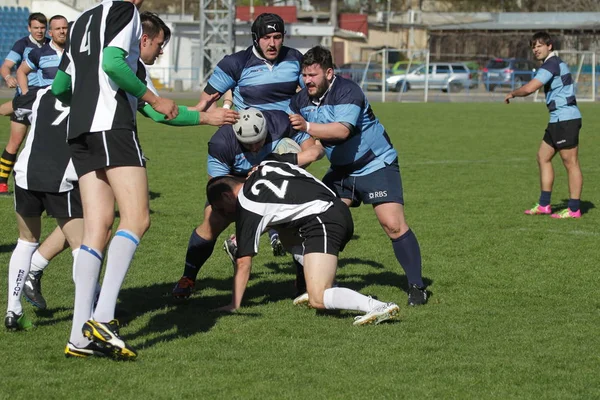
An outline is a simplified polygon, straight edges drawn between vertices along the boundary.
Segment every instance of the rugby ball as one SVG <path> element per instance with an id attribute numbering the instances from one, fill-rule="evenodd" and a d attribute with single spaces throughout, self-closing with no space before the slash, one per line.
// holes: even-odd
<path id="1" fill-rule="evenodd" d="M 282 138 L 277 145 L 273 151 L 273 153 L 281 155 L 291 153 L 299 153 L 301 150 L 299 144 L 292 139 L 288 138 Z"/>

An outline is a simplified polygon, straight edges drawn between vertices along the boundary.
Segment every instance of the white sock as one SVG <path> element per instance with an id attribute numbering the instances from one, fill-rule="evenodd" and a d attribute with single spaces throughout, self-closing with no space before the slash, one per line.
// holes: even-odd
<path id="1" fill-rule="evenodd" d="M 82 335 L 82 328 L 86 321 L 92 318 L 91 312 L 95 298 L 94 292 L 98 279 L 102 264 L 102 252 L 82 245 L 74 260 L 75 300 L 73 314 L 73 322 L 69 341 L 79 347 L 84 347 L 90 342 Z"/>
<path id="2" fill-rule="evenodd" d="M 42 271 L 48 266 L 49 262 L 47 259 L 42 256 L 38 249 L 34 253 L 32 257 L 31 262 L 30 272 L 37 272 Z"/>
<path id="3" fill-rule="evenodd" d="M 73 281 L 75 284 L 75 268 L 77 260 L 77 257 L 80 250 L 80 248 L 75 248 L 77 249 L 72 250 L 73 264 L 72 273 Z"/>
<path id="4" fill-rule="evenodd" d="M 385 303 L 379 301 L 347 288 L 334 287 L 324 290 L 324 304 L 327 309 L 339 309 L 357 311 L 369 312 L 374 308 Z"/>
<path id="5" fill-rule="evenodd" d="M 18 239 L 17 245 L 14 250 L 10 258 L 8 276 L 8 304 L 7 311 L 11 311 L 17 314 L 22 314 L 22 306 L 20 300 L 23 287 L 26 277 L 29 272 L 32 257 L 38 246 L 38 243 L 33 243 Z"/>
<path id="6" fill-rule="evenodd" d="M 140 240 L 131 232 L 124 230 L 119 230 L 112 239 L 107 254 L 107 259 L 106 270 L 99 299 L 94 314 L 94 320 L 101 322 L 108 322 L 114 319 L 114 313 L 119 292 Z"/>

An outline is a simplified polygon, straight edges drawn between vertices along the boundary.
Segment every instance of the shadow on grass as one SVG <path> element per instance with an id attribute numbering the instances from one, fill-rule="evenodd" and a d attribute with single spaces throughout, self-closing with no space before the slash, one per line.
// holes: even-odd
<path id="1" fill-rule="evenodd" d="M 8 244 L 4 244 L 0 245 L 0 253 L 5 253 L 12 252 L 16 246 L 16 242 L 14 243 Z"/>
<path id="2" fill-rule="evenodd" d="M 589 201 L 582 200 L 581 202 L 580 200 L 580 206 L 581 214 L 585 214 L 589 212 L 589 210 L 593 209 L 595 208 L 595 204 L 593 202 Z M 568 199 L 563 199 L 562 198 L 561 203 L 555 204 L 552 205 L 552 211 L 555 212 L 559 211 L 568 207 Z"/>
<path id="3" fill-rule="evenodd" d="M 286 261 L 281 263 L 268 262 L 268 271 L 253 272 L 244 296 L 244 308 L 241 312 L 233 314 L 211 311 L 219 307 L 229 304 L 231 300 L 232 278 L 219 279 L 199 277 L 195 293 L 187 300 L 174 300 L 171 294 L 173 283 L 163 283 L 140 287 L 126 288 L 121 291 L 115 315 L 123 326 L 137 318 L 149 313 L 153 314 L 148 323 L 138 331 L 123 335 L 124 339 L 137 341 L 136 347 L 140 349 L 151 347 L 162 342 L 185 338 L 210 331 L 222 316 L 234 316 L 242 318 L 252 318 L 261 317 L 260 313 L 253 312 L 251 307 L 282 301 L 291 301 L 296 294 L 294 282 L 295 268 Z M 361 264 L 368 266 L 378 271 L 362 275 L 346 274 L 338 276 L 340 286 L 359 291 L 370 285 L 380 285 L 397 287 L 406 292 L 409 286 L 405 276 L 393 271 L 381 271 L 384 267 L 381 263 L 356 258 L 340 260 L 342 265 Z M 273 272 L 289 274 L 291 279 L 272 280 Z M 64 317 L 43 321 L 41 325 L 51 324 L 61 320 L 70 320 L 71 314 Z M 202 295 L 202 291 L 209 289 L 223 292 L 223 294 Z M 52 317 L 54 313 L 66 310 L 65 308 L 45 310 L 47 316 Z M 339 315 L 341 319 L 349 316 L 345 313 L 327 312 L 324 315 Z M 431 285 L 434 281 L 424 278 L 426 285 Z M 385 302 L 391 299 L 380 299 Z"/>
<path id="4" fill-rule="evenodd" d="M 124 339 L 142 341 L 135 346 L 141 349 L 151 347 L 159 343 L 183 338 L 210 331 L 220 318 L 224 316 L 255 317 L 262 315 L 246 309 L 238 313 L 231 314 L 212 310 L 230 303 L 231 297 L 232 278 L 225 279 L 199 278 L 196 292 L 189 299 L 181 300 L 174 300 L 171 295 L 173 284 L 165 283 L 142 287 L 123 289 L 118 297 L 120 301 L 117 307 L 116 316 L 122 325 L 126 325 L 134 319 L 147 313 L 159 313 L 152 316 L 147 325 L 137 332 L 124 335 Z M 268 273 L 252 273 L 250 285 L 246 290 L 244 297 L 244 306 L 248 307 L 286 300 L 291 300 L 295 294 L 292 280 L 274 282 L 261 278 Z M 202 296 L 202 289 L 208 287 L 226 292 L 222 294 L 206 296 Z"/>

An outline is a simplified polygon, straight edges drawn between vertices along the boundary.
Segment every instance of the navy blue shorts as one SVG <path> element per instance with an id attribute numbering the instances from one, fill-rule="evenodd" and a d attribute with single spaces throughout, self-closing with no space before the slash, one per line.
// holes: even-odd
<path id="1" fill-rule="evenodd" d="M 351 176 L 347 173 L 331 170 L 324 176 L 322 180 L 328 187 L 334 191 L 339 198 L 352 200 L 351 207 L 358 207 L 362 203 L 369 204 L 390 203 L 388 202 L 404 204 L 401 176 L 397 158 L 392 163 L 381 169 L 369 174 L 362 176 Z"/>

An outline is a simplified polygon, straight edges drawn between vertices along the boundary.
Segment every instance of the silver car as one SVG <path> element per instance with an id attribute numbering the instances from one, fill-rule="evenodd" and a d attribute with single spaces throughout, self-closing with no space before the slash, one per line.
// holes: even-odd
<path id="1" fill-rule="evenodd" d="M 388 90 L 395 91 L 406 91 L 412 89 L 424 89 L 426 74 L 428 78 L 428 84 L 430 89 L 440 89 L 445 92 L 449 91 L 454 92 L 474 86 L 473 85 L 470 69 L 463 63 L 430 63 L 426 72 L 426 65 L 422 65 L 407 74 L 403 74 L 391 76 L 386 79 Z"/>

